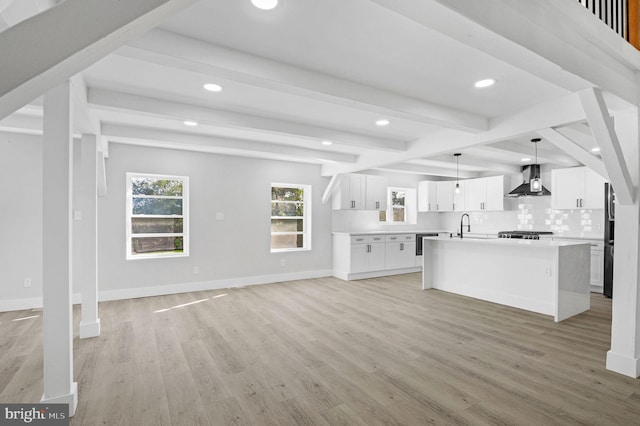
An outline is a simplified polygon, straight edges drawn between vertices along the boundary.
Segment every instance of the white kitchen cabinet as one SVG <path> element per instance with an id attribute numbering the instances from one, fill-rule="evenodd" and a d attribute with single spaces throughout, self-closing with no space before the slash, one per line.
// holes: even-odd
<path id="1" fill-rule="evenodd" d="M 416 264 L 416 246 L 414 233 L 407 233 L 387 235 L 383 234 L 373 234 L 353 235 L 338 233 L 333 235 L 333 275 L 344 280 L 350 280 L 414 272 L 418 272 L 422 269 L 420 264 Z"/>
<path id="2" fill-rule="evenodd" d="M 385 270 L 390 270 L 414 267 L 415 265 L 416 249 L 415 234 L 400 234 L 396 235 L 386 235 Z"/>
<path id="3" fill-rule="evenodd" d="M 350 273 L 361 273 L 374 271 L 384 269 L 385 261 L 385 245 L 384 241 L 380 242 L 372 242 L 368 238 L 366 243 L 351 243 L 351 264 Z"/>
<path id="4" fill-rule="evenodd" d="M 386 210 L 387 206 L 387 177 L 379 176 L 356 174 L 342 174 L 340 178 L 337 188 L 333 196 L 333 210 Z"/>
<path id="5" fill-rule="evenodd" d="M 491 177 L 466 180 L 466 211 L 500 211 L 504 210 L 504 201 L 505 183 L 504 176 L 495 176 Z"/>
<path id="6" fill-rule="evenodd" d="M 551 206 L 555 209 L 576 209 L 580 208 L 591 209 L 604 209 L 604 179 L 599 175 L 587 167 L 573 167 L 575 168 L 557 169 L 552 170 L 551 197 Z"/>
<path id="7" fill-rule="evenodd" d="M 333 197 L 333 209 L 338 210 L 350 210 L 365 209 L 366 184 L 366 176 L 358 174 L 344 174 L 340 176 L 338 186 Z"/>
<path id="8" fill-rule="evenodd" d="M 454 211 L 454 188 L 455 182 L 451 181 L 438 181 L 436 184 L 436 211 Z"/>
<path id="9" fill-rule="evenodd" d="M 387 197 L 388 179 L 383 176 L 366 175 L 365 209 L 368 210 L 375 210 L 379 211 L 387 209 Z"/>
<path id="10" fill-rule="evenodd" d="M 453 211 L 465 211 L 466 185 L 466 181 L 460 179 L 459 184 L 459 192 L 456 193 L 455 188 L 456 182 L 452 182 L 453 198 Z"/>
<path id="11" fill-rule="evenodd" d="M 437 211 L 437 181 L 422 181 L 418 183 L 418 212 L 430 212 Z"/>

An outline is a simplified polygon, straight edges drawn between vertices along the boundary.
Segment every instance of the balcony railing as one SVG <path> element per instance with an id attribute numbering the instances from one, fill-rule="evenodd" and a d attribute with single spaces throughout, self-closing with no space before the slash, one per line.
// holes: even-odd
<path id="1" fill-rule="evenodd" d="M 638 21 L 637 14 L 638 0 L 577 0 L 584 6 L 605 23 L 614 31 L 626 40 L 638 47 L 637 43 L 638 35 Z"/>

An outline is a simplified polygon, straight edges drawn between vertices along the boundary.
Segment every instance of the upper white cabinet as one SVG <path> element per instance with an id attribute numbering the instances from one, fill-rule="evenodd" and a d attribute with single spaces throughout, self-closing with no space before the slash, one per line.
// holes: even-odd
<path id="1" fill-rule="evenodd" d="M 357 174 L 345 174 L 340 176 L 340 180 L 337 189 L 333 196 L 333 210 L 386 210 L 387 204 L 387 178 L 382 176 L 376 176 Z"/>
<path id="2" fill-rule="evenodd" d="M 504 210 L 504 190 L 505 181 L 504 176 L 495 176 L 486 178 L 470 179 L 465 181 L 466 185 L 466 207 L 467 211 L 500 211 Z"/>
<path id="3" fill-rule="evenodd" d="M 605 180 L 599 175 L 587 167 L 575 167 L 573 168 L 552 170 L 551 206 L 555 209 L 574 209 L 578 208 L 593 209 L 604 209 L 604 197 L 603 193 Z"/>
<path id="4" fill-rule="evenodd" d="M 424 212 L 437 211 L 437 181 L 421 181 L 418 185 L 418 212 Z"/>
<path id="5" fill-rule="evenodd" d="M 436 211 L 454 211 L 454 187 L 455 183 L 452 181 L 438 181 L 436 184 L 437 191 L 436 192 Z"/>
<path id="6" fill-rule="evenodd" d="M 387 195 L 388 179 L 383 176 L 366 175 L 366 185 L 365 208 L 367 210 L 387 210 Z"/>
<path id="7" fill-rule="evenodd" d="M 487 210 L 500 211 L 504 210 L 505 176 L 494 176 L 494 177 L 460 180 L 459 184 L 460 188 L 459 194 L 455 192 L 455 181 L 424 181 L 419 183 L 418 190 L 418 212 L 437 211 L 441 212 L 454 211 L 476 211 Z"/>

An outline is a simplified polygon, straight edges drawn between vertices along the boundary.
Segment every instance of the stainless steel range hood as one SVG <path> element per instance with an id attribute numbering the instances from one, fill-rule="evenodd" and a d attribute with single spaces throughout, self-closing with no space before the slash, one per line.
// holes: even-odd
<path id="1" fill-rule="evenodd" d="M 514 198 L 530 196 L 550 196 L 551 192 L 546 188 L 542 185 L 542 191 L 536 192 L 531 191 L 530 182 L 531 178 L 536 175 L 540 177 L 540 164 L 532 164 L 534 165 L 523 166 L 523 183 L 504 196 Z"/>

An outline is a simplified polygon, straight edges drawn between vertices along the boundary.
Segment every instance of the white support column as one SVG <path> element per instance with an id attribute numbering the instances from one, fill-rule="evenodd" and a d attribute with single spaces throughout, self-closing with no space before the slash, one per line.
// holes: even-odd
<path id="1" fill-rule="evenodd" d="M 79 332 L 81 338 L 95 337 L 100 335 L 100 321 L 98 313 L 97 293 L 98 289 L 97 268 L 97 189 L 98 139 L 96 135 L 84 134 L 82 138 L 74 147 L 74 184 L 73 203 L 74 207 L 73 216 L 73 279 L 81 293 L 82 315 Z"/>
<path id="2" fill-rule="evenodd" d="M 77 404 L 77 383 L 73 382 L 73 334 L 72 325 L 71 238 L 72 150 L 71 87 L 68 81 L 46 92 L 44 99 L 43 187 L 43 340 L 44 362 L 44 393 L 41 401 L 45 403 L 68 403 L 70 416 L 74 415 Z"/>
<path id="3" fill-rule="evenodd" d="M 630 175 L 636 191 L 633 204 L 628 205 L 616 204 L 614 271 L 612 311 L 612 325 L 611 348 L 607 353 L 607 369 L 632 377 L 640 377 L 640 293 L 639 289 L 640 275 L 640 204 L 637 190 L 640 179 L 639 165 L 640 161 L 638 145 L 640 141 L 639 125 L 640 119 L 639 110 L 635 108 L 615 115 L 615 128 L 629 168 Z"/>

